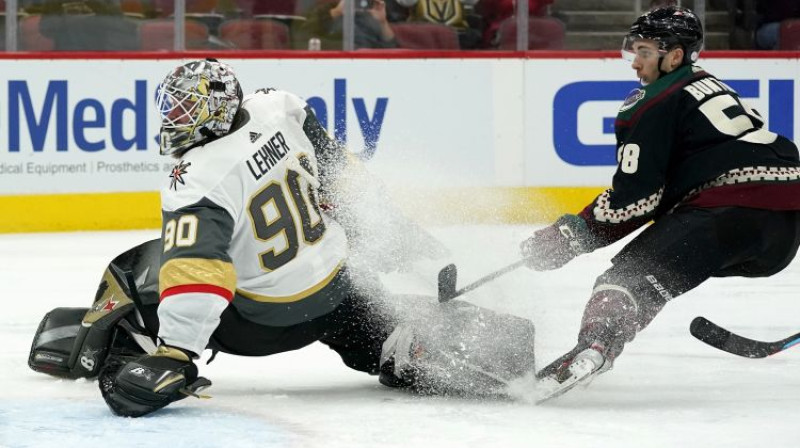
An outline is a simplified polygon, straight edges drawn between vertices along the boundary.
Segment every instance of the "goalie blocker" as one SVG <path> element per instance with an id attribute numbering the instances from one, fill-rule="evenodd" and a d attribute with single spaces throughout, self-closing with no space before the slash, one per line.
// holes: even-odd
<path id="1" fill-rule="evenodd" d="M 110 353 L 124 357 L 135 357 L 156 349 L 153 340 L 137 322 L 134 302 L 132 297 L 135 293 L 135 287 L 129 285 L 124 273 L 112 263 L 105 271 L 94 302 L 91 308 L 55 308 L 44 316 L 35 334 L 27 364 L 36 371 L 63 378 L 92 378 L 97 376 Z"/>

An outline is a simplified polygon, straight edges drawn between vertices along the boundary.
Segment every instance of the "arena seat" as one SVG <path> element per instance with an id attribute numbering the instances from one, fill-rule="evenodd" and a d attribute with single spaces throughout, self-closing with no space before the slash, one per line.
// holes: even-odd
<path id="1" fill-rule="evenodd" d="M 800 19 L 788 19 L 781 22 L 779 36 L 779 50 L 800 50 Z"/>
<path id="2" fill-rule="evenodd" d="M 41 34 L 39 30 L 39 26 L 41 15 L 30 15 L 19 18 L 19 36 L 18 45 L 20 50 L 25 51 L 53 51 L 55 46 L 53 40 Z"/>
<path id="3" fill-rule="evenodd" d="M 528 50 L 548 49 L 552 50 L 563 49 L 565 44 L 566 29 L 564 23 L 557 19 L 550 17 L 529 17 L 529 24 Z M 498 44 L 497 49 L 502 50 L 516 50 L 517 23 L 515 17 L 510 17 L 501 24 L 498 30 Z"/>
<path id="4" fill-rule="evenodd" d="M 203 24 L 208 28 L 209 34 L 216 35 L 218 27 L 225 18 L 225 16 L 215 11 L 218 5 L 218 0 L 186 0 L 185 5 L 185 18 L 194 20 Z M 162 18 L 174 18 L 174 0 L 155 0 L 155 8 L 156 16 Z"/>
<path id="5" fill-rule="evenodd" d="M 399 48 L 410 49 L 419 49 L 423 50 L 430 49 L 459 49 L 458 33 L 452 28 L 444 25 L 429 23 L 394 23 L 391 24 Z"/>
<path id="6" fill-rule="evenodd" d="M 144 51 L 166 50 L 171 51 L 174 46 L 174 24 L 173 20 L 155 19 L 157 20 L 142 21 L 139 26 L 139 35 L 140 49 Z M 185 23 L 185 43 L 186 49 L 203 49 L 208 47 L 209 33 L 208 29 L 204 24 L 191 20 L 187 19 Z"/>
<path id="7" fill-rule="evenodd" d="M 292 16 L 297 15 L 297 0 L 271 0 L 267 1 L 253 0 L 236 0 L 237 7 L 242 10 L 244 17 L 250 17 L 258 15 L 269 15 Z"/>
<path id="8" fill-rule="evenodd" d="M 224 21 L 219 28 L 219 37 L 223 40 L 228 42 L 234 45 L 236 49 L 290 49 L 289 27 L 285 24 L 270 20 L 240 19 Z"/>
<path id="9" fill-rule="evenodd" d="M 128 17 L 135 18 L 145 18 L 145 10 L 144 6 L 140 0 L 120 0 L 120 8 L 124 15 Z"/>

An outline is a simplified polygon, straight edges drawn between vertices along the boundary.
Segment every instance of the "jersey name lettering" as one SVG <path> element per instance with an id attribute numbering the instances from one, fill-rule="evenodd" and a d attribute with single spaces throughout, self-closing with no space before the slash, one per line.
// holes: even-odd
<path id="1" fill-rule="evenodd" d="M 700 101 L 707 96 L 719 92 L 726 91 L 732 91 L 728 86 L 716 79 L 712 78 L 705 78 L 694 82 L 684 87 L 684 90 L 691 94 L 696 100 Z"/>
<path id="2" fill-rule="evenodd" d="M 246 160 L 246 163 L 255 180 L 259 180 L 264 175 L 282 159 L 291 150 L 288 146 L 284 137 L 280 131 L 279 131 L 269 139 L 267 143 L 261 146 L 256 152 L 251 155 L 251 158 Z"/>

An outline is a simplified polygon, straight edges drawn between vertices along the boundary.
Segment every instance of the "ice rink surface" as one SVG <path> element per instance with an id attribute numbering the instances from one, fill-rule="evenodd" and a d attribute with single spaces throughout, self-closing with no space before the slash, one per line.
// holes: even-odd
<path id="1" fill-rule="evenodd" d="M 557 400 L 538 406 L 525 401 L 488 401 L 414 396 L 380 386 L 376 378 L 345 368 L 336 354 L 320 344 L 269 358 L 239 358 L 222 354 L 210 365 L 200 364 L 201 374 L 214 381 L 209 400 L 186 399 L 144 419 L 113 418 L 103 403 L 95 381 L 58 380 L 29 370 L 26 361 L 34 331 L 46 311 L 59 306 L 89 307 L 103 270 L 114 256 L 157 235 L 156 231 L 0 235 L 0 342 L 0 447 L 155 447 L 381 447 L 581 447 L 798 447 L 800 408 L 800 349 L 757 360 L 738 358 L 703 345 L 688 334 L 690 319 L 700 314 L 745 336 L 773 341 L 800 331 L 800 261 L 769 279 L 714 279 L 670 303 L 651 325 L 628 346 L 614 368 L 585 389 L 574 390 Z M 620 244 L 577 259 L 558 271 L 538 274 L 522 268 L 463 297 L 473 303 L 532 319 L 537 327 L 536 353 L 541 366 L 572 347 L 582 311 L 596 276 L 609 266 L 609 260 Z M 385 275 L 385 283 L 393 292 L 434 295 L 436 272 L 451 260 L 458 265 L 460 286 L 517 260 L 517 245 L 532 229 L 512 226 L 461 226 L 433 228 L 431 232 L 453 251 L 446 259 L 416 263 L 412 272 Z"/>

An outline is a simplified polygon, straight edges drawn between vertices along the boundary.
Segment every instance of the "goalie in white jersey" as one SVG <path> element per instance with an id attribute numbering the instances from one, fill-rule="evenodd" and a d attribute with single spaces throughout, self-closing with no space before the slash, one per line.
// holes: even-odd
<path id="1" fill-rule="evenodd" d="M 162 261 L 159 279 L 162 304 L 159 309 L 160 337 L 171 345 L 199 354 L 218 322 L 220 313 L 231 303 L 247 320 L 264 325 L 286 327 L 327 314 L 338 305 L 342 297 L 332 299 L 328 291 L 340 274 L 347 251 L 346 237 L 339 224 L 322 216 L 317 197 L 320 176 L 315 149 L 306 132 L 308 128 L 319 126 L 301 99 L 289 93 L 275 90 L 262 90 L 243 98 L 234 120 L 226 120 L 227 109 L 235 109 L 241 92 L 221 81 L 218 94 L 231 96 L 224 99 L 227 108 L 217 113 L 223 123 L 233 121 L 233 129 L 223 138 L 202 139 L 203 146 L 196 149 L 176 142 L 185 135 L 162 126 L 162 153 L 178 155 L 181 159 L 172 173 L 172 181 L 162 192 Z M 160 102 L 170 108 L 168 115 L 194 106 L 179 104 L 178 89 L 166 93 L 163 87 Z M 225 70 L 225 65 L 199 60 L 197 66 L 181 66 L 178 70 Z M 174 78 L 195 82 L 184 73 L 177 73 Z M 193 318 L 191 327 L 182 322 L 187 317 Z M 335 151 L 335 147 L 321 149 Z"/>
<path id="2" fill-rule="evenodd" d="M 381 344 L 388 336 L 379 316 L 355 294 L 344 265 L 348 245 L 343 229 L 320 212 L 317 188 L 346 163 L 342 150 L 331 141 L 304 101 L 291 93 L 265 88 L 245 97 L 230 67 L 211 58 L 179 66 L 161 83 L 156 100 L 162 116 L 161 153 L 178 159 L 169 184 L 162 191 L 161 265 L 159 275 L 158 337 L 161 343 L 156 354 L 123 366 L 105 397 L 112 410 L 123 415 L 140 415 L 167 404 L 175 398 L 163 388 L 191 389 L 198 376 L 192 361 L 209 345 L 223 352 L 244 355 L 265 355 L 300 348 L 320 339 L 336 350 L 350 367 L 377 374 Z M 176 378 L 174 385 L 161 383 L 152 387 L 135 373 L 142 368 Z M 319 169 L 318 158 L 324 158 L 325 171 Z"/>
<path id="3" fill-rule="evenodd" d="M 228 65 L 210 59 L 191 62 L 173 69 L 159 87 L 157 101 L 162 117 L 161 152 L 178 160 L 162 193 L 162 235 L 115 258 L 105 272 L 92 309 L 57 308 L 46 315 L 34 339 L 29 364 L 34 370 L 71 378 L 99 376 L 101 393 L 114 414 L 136 417 L 147 414 L 209 386 L 193 362 L 207 348 L 232 355 L 261 356 L 298 349 L 319 340 L 337 352 L 348 367 L 380 376 L 382 384 L 431 392 L 487 392 L 505 380 L 521 376 L 533 368 L 533 327 L 528 320 L 498 314 L 460 302 L 442 306 L 403 300 L 419 317 L 398 322 L 395 312 L 388 314 L 383 290 L 357 287 L 347 264 L 348 241 L 343 228 L 320 210 L 318 192 L 328 193 L 337 202 L 332 186 L 351 164 L 342 147 L 330 139 L 305 102 L 291 93 L 269 89 L 243 97 L 238 81 Z M 382 226 L 396 226 L 392 211 L 381 203 Z M 431 245 L 416 234 L 413 247 Z M 345 210 L 336 213 L 348 222 L 348 232 L 354 232 Z"/>

